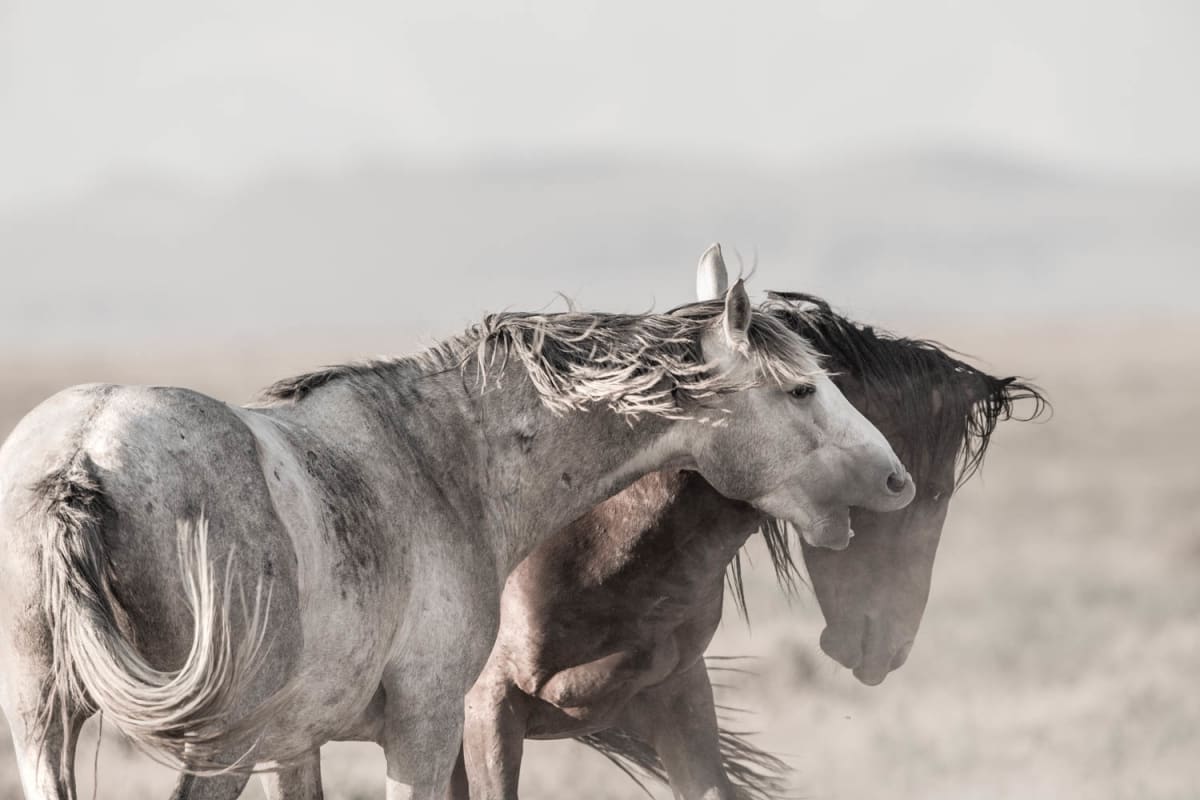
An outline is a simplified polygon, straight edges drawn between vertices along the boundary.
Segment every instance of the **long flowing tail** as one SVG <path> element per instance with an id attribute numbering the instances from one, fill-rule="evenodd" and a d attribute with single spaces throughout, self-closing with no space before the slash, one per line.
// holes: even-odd
<path id="1" fill-rule="evenodd" d="M 269 602 L 260 580 L 251 603 L 239 591 L 245 634 L 235 643 L 231 615 L 233 588 L 232 553 L 226 558 L 223 581 L 209 556 L 206 518 L 177 522 L 179 564 L 194 625 L 188 658 L 177 671 L 160 671 L 147 662 L 121 630 L 128 617 L 115 592 L 111 563 L 103 530 L 113 511 L 85 455 L 41 480 L 36 490 L 47 527 L 43 559 L 44 609 L 52 633 L 53 669 L 43 700 L 43 718 L 68 707 L 100 710 L 129 737 L 168 764 L 185 769 L 214 771 L 231 767 L 229 746 L 247 742 L 273 711 L 271 702 L 245 716 L 236 705 L 246 699 L 243 690 L 261 665 L 265 652 L 266 612 Z"/>
<path id="2" fill-rule="evenodd" d="M 787 765 L 776 757 L 752 744 L 746 734 L 721 728 L 719 736 L 723 767 L 733 784 L 738 800 L 779 800 L 787 795 Z M 645 789 L 641 778 L 667 783 L 667 774 L 655 751 L 648 743 L 620 729 L 611 728 L 578 738 L 580 742 L 601 753 L 625 772 Z"/>

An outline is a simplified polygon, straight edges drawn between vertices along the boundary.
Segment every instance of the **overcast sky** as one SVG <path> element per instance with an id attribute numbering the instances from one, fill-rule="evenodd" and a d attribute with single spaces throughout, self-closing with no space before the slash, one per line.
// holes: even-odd
<path id="1" fill-rule="evenodd" d="M 372 159 L 419 161 L 574 152 L 697 154 L 787 166 L 874 150 L 945 145 L 985 147 L 1123 171 L 1200 171 L 1200 2 L 1013 0 L 992 3 L 874 0 L 776 3 L 618 2 L 469 2 L 441 0 L 420 5 L 390 1 L 213 0 L 187 4 L 147 0 L 0 0 L 0 207 L 12 208 L 80 191 L 116 172 L 159 172 L 222 185 L 277 168 L 327 169 Z"/>

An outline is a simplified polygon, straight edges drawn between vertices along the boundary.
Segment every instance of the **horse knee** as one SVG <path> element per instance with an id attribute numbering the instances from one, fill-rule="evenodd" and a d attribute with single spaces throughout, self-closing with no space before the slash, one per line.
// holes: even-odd
<path id="1" fill-rule="evenodd" d="M 506 680 L 481 678 L 468 692 L 464 700 L 464 735 L 468 729 L 477 731 L 499 727 L 511 727 L 516 721 L 525 719 L 527 697 L 522 691 Z"/>

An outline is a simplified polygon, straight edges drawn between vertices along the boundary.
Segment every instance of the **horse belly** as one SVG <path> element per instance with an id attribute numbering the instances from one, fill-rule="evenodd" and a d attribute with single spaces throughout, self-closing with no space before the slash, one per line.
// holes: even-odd
<path id="1" fill-rule="evenodd" d="M 331 471 L 326 465 L 311 463 L 314 450 L 297 451 L 272 423 L 250 412 L 240 412 L 259 440 L 259 458 L 274 510 L 289 534 L 296 560 L 296 577 L 302 645 L 296 659 L 293 681 L 298 700 L 269 738 L 294 736 L 297 729 L 320 741 L 336 735 L 351 726 L 367 706 L 379 684 L 395 632 L 395 610 L 404 602 L 397 587 L 385 580 L 393 562 L 377 528 L 363 520 L 351 531 L 348 518 L 337 510 L 337 503 L 355 502 L 354 498 L 336 497 L 317 481 Z"/>

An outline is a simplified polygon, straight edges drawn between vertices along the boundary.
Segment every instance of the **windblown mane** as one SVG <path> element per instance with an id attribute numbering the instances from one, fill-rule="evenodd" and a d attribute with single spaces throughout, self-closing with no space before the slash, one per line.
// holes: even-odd
<path id="1" fill-rule="evenodd" d="M 701 343 L 705 334 L 719 324 L 724 306 L 720 300 L 685 305 L 663 314 L 605 314 L 574 311 L 553 314 L 507 313 L 490 315 L 463 333 L 414 356 L 334 366 L 279 381 L 264 391 L 263 402 L 301 401 L 314 390 L 337 381 L 408 380 L 475 365 L 481 384 L 495 367 L 514 359 L 520 363 L 547 408 L 559 413 L 600 405 L 632 417 L 644 414 L 673 418 L 689 417 L 694 404 L 720 394 L 751 388 L 769 381 L 787 385 L 809 383 L 821 370 L 818 357 L 810 345 L 788 328 L 781 317 L 755 310 L 749 329 L 749 354 L 756 368 L 749 377 L 720 370 L 703 358 Z"/>
<path id="2" fill-rule="evenodd" d="M 948 491 L 961 487 L 981 466 L 997 423 L 1010 419 L 1033 421 L 1049 409 L 1048 401 L 1036 385 L 1016 377 L 997 378 L 963 361 L 956 352 L 934 341 L 901 337 L 842 317 L 824 299 L 803 293 L 768 292 L 769 299 L 759 307 L 808 340 L 823 356 L 832 373 L 859 378 L 867 390 L 873 413 L 885 415 L 897 437 L 892 447 L 912 474 L 919 491 L 941 491 L 930 478 L 949 458 L 956 461 L 955 483 Z M 793 591 L 802 580 L 793 553 L 793 542 L 783 523 L 772 519 L 761 528 L 777 579 L 786 591 Z M 739 606 L 745 614 L 741 585 L 741 565 L 736 557 L 727 575 Z M 1025 414 L 1018 416 L 1017 404 L 1028 400 L 1031 405 Z"/>
<path id="3" fill-rule="evenodd" d="M 896 451 L 919 483 L 950 454 L 959 460 L 955 488 L 966 482 L 982 464 L 992 434 L 1000 421 L 1011 419 L 1031 422 L 1050 407 L 1038 386 L 1017 377 L 997 378 L 960 359 L 961 354 L 935 341 L 906 338 L 848 320 L 831 309 L 825 299 L 801 293 L 768 292 L 769 299 L 761 308 L 782 319 L 832 362 L 833 370 L 860 378 L 872 395 L 883 398 L 895 427 L 905 434 Z M 1028 400 L 1033 403 L 1026 416 L 1016 416 L 1017 403 Z"/>

